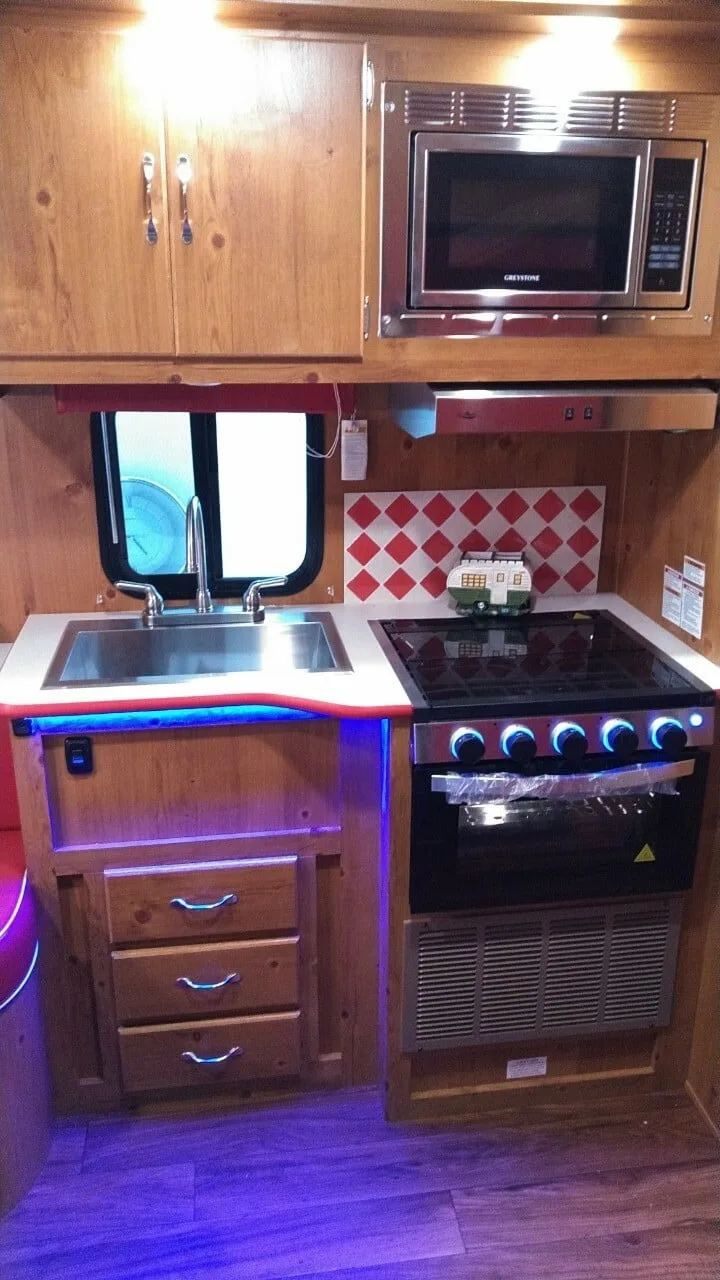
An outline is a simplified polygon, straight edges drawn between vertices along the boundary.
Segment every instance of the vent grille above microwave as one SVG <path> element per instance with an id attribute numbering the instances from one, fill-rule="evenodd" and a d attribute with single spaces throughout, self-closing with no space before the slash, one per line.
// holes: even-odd
<path id="1" fill-rule="evenodd" d="M 528 1039 L 551 1039 L 565 1035 L 648 1028 L 666 1025 L 670 1017 L 682 905 L 680 897 L 580 908 L 563 907 L 459 919 L 413 920 L 406 922 L 404 985 L 404 1047 L 406 1051 Z"/>
<path id="2" fill-rule="evenodd" d="M 572 100 L 567 110 L 564 131 L 575 134 L 585 134 L 606 136 L 612 134 L 615 122 L 615 114 L 616 96 L 612 94 L 586 93 Z"/>
<path id="3" fill-rule="evenodd" d="M 666 95 L 658 94 L 620 96 L 618 105 L 617 133 L 648 136 L 670 134 L 674 132 L 676 105 L 675 99 Z"/>
<path id="4" fill-rule="evenodd" d="M 509 91 L 478 90 L 462 90 L 459 95 L 459 122 L 461 126 L 486 132 L 502 131 L 509 128 L 512 116 L 513 94 Z"/>
<path id="5" fill-rule="evenodd" d="M 717 98 L 704 94 L 674 96 L 670 94 L 640 92 L 623 94 L 596 91 L 579 94 L 568 103 L 555 102 L 526 90 L 499 86 L 390 85 L 386 85 L 386 97 L 395 109 L 402 107 L 405 126 L 412 129 L 429 128 L 465 129 L 479 133 L 532 132 L 540 131 L 573 135 L 658 137 L 667 136 L 706 138 L 718 128 Z"/>
<path id="6" fill-rule="evenodd" d="M 455 124 L 456 104 L 456 93 L 452 90 L 443 91 L 430 88 L 422 89 L 405 90 L 404 99 L 404 115 L 405 123 L 410 126 L 420 125 L 424 126 L 441 125 L 451 126 Z"/>

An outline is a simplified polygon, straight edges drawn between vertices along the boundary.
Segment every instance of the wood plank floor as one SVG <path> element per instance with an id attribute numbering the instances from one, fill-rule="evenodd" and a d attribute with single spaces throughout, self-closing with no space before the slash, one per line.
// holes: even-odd
<path id="1" fill-rule="evenodd" d="M 644 1103 L 608 1104 L 588 1112 L 551 1107 L 524 1120 L 501 1114 L 481 1123 L 387 1126 L 373 1089 L 290 1099 L 251 1110 L 216 1108 L 192 1115 L 166 1112 L 58 1124 L 47 1169 L 26 1199 L 0 1226 L 0 1278 L 8 1280 L 284 1280 L 296 1277 L 365 1280 L 720 1280 L 720 1147 L 686 1098 L 663 1096 Z"/>

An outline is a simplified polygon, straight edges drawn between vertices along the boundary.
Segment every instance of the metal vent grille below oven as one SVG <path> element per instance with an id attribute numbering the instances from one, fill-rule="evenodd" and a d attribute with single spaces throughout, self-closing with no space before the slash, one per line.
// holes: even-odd
<path id="1" fill-rule="evenodd" d="M 459 919 L 442 918 L 405 922 L 404 1047 L 409 1053 L 422 1049 L 635 1029 L 666 1025 L 670 1018 L 682 905 L 678 896 L 580 908 L 563 907 Z"/>
<path id="2" fill-rule="evenodd" d="M 423 995 L 418 1007 L 418 1031 L 424 1039 L 435 1039 L 458 1035 L 467 1036 L 473 1033 L 475 1011 L 478 955 L 476 930 L 470 929 L 428 934 L 418 954 L 418 981 Z"/>

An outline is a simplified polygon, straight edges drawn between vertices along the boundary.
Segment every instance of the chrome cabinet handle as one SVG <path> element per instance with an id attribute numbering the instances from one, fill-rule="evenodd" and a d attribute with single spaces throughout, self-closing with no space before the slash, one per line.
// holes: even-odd
<path id="1" fill-rule="evenodd" d="M 240 982 L 240 975 L 237 973 L 230 973 L 223 979 L 214 983 L 207 983 L 197 982 L 186 976 L 181 976 L 176 979 L 176 985 L 184 987 L 194 991 L 212 991 L 224 988 L 232 984 Z"/>
<path id="2" fill-rule="evenodd" d="M 158 233 L 152 210 L 152 185 L 155 167 L 155 159 L 152 153 L 146 151 L 142 158 L 142 168 L 145 184 L 146 239 L 150 245 L 155 245 L 158 240 Z"/>
<path id="3" fill-rule="evenodd" d="M 222 1055 L 206 1057 L 200 1056 L 191 1051 L 183 1051 L 180 1056 L 183 1061 L 190 1062 L 196 1065 L 211 1065 L 220 1064 L 231 1060 L 244 1054 L 244 1049 L 239 1046 L 234 1046 L 226 1053 Z"/>
<path id="4" fill-rule="evenodd" d="M 188 203 L 188 188 L 193 176 L 191 161 L 187 153 L 181 153 L 178 157 L 176 165 L 176 174 L 181 187 L 182 203 L 182 214 L 181 239 L 184 244 L 189 245 L 193 243 L 193 233 L 189 218 Z"/>
<path id="5" fill-rule="evenodd" d="M 237 894 L 232 892 L 224 895 L 217 901 L 209 903 L 190 903 L 183 898 L 177 897 L 170 900 L 170 905 L 188 911 L 208 911 L 220 909 L 228 905 L 234 905 L 238 903 L 238 898 Z"/>

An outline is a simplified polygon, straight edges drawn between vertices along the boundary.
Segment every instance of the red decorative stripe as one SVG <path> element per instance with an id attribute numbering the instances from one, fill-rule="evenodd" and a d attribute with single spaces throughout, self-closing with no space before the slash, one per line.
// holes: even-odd
<path id="1" fill-rule="evenodd" d="M 332 384 L 310 383 L 288 384 L 221 384 L 214 386 L 197 386 L 178 384 L 146 385 L 127 385 L 55 386 L 57 412 L 126 411 L 233 412 L 279 412 L 336 413 L 336 402 Z M 354 408 L 355 388 L 347 383 L 338 386 L 343 415 L 349 416 Z"/>

